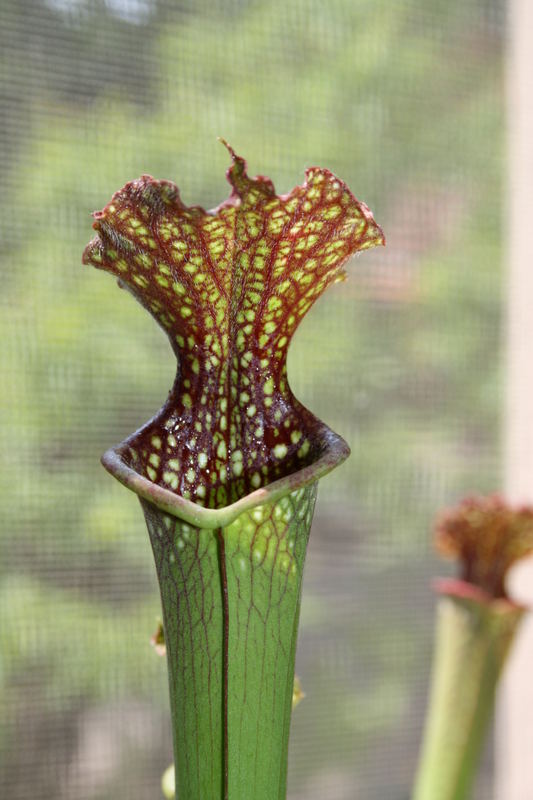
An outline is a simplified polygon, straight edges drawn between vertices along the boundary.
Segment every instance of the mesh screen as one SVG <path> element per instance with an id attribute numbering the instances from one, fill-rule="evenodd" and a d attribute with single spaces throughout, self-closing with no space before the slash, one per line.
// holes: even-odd
<path id="1" fill-rule="evenodd" d="M 15 800 L 145 800 L 160 797 L 160 775 L 172 759 L 166 669 L 148 643 L 160 612 L 154 566 L 139 504 L 98 465 L 101 452 L 133 431 L 160 407 L 173 380 L 174 362 L 168 344 L 153 322 L 108 276 L 80 266 L 81 251 L 91 235 L 91 215 L 126 181 L 146 173 L 178 182 L 185 202 L 214 207 L 227 196 L 227 153 L 215 140 L 223 135 L 249 162 L 250 174 L 269 174 L 281 193 L 302 181 L 304 167 L 317 164 L 334 170 L 372 208 L 388 239 L 387 249 L 365 254 L 348 266 L 349 280 L 326 293 L 299 329 L 289 357 L 289 373 L 296 396 L 351 443 L 352 459 L 322 482 L 306 569 L 297 669 L 307 697 L 292 716 L 289 800 L 407 800 L 416 760 L 430 663 L 434 603 L 429 585 L 437 566 L 429 541 L 434 510 L 471 490 L 488 491 L 499 485 L 500 357 L 504 0 L 270 0 L 199 0 L 3 0 L 0 4 L 0 183 L 2 430 L 0 572 L 0 795 Z M 481 799 L 489 796 L 490 752 L 477 788 Z"/>

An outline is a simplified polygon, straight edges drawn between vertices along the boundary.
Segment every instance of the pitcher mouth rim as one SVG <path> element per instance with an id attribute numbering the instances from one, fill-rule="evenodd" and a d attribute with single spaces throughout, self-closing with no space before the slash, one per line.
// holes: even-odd
<path id="1" fill-rule="evenodd" d="M 219 508 L 206 508 L 153 482 L 130 467 L 123 459 L 120 444 L 107 450 L 101 459 L 104 468 L 124 486 L 159 509 L 179 518 L 196 527 L 210 529 L 226 527 L 245 511 L 268 502 L 273 502 L 294 491 L 309 485 L 325 475 L 342 463 L 350 455 L 350 448 L 341 436 L 327 429 L 321 454 L 316 460 L 302 468 L 253 491 L 229 505 Z"/>

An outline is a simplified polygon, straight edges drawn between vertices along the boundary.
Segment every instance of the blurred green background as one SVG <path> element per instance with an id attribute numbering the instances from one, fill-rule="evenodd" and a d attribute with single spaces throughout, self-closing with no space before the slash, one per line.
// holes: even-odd
<path id="1" fill-rule="evenodd" d="M 307 564 L 297 667 L 307 697 L 292 718 L 289 800 L 408 800 L 422 722 L 431 651 L 431 576 L 439 570 L 429 544 L 434 511 L 469 491 L 489 491 L 500 484 L 499 424 L 501 400 L 502 232 L 504 0 L 223 0 L 0 0 L 0 200 L 2 412 L 0 579 L 0 796 L 16 800 L 156 800 L 171 750 L 165 665 L 148 644 L 159 614 L 158 588 L 139 503 L 100 468 L 99 455 L 149 418 L 162 405 L 174 375 L 170 347 L 153 322 L 109 277 L 81 265 L 81 251 L 92 234 L 90 211 L 102 207 L 122 184 L 144 172 L 178 182 L 185 202 L 214 207 L 227 196 L 227 153 L 215 138 L 223 135 L 248 161 L 251 174 L 268 174 L 282 193 L 301 182 L 306 165 L 331 168 L 369 205 L 388 236 L 388 249 L 362 255 L 348 266 L 349 279 L 322 298 L 298 331 L 288 362 L 295 395 L 351 443 L 351 460 L 322 482 Z M 491 775 L 489 751 L 478 787 L 479 798 L 487 798 Z"/>

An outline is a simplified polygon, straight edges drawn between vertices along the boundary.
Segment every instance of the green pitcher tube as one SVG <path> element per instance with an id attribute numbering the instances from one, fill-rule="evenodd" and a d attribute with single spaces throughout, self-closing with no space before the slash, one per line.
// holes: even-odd
<path id="1" fill-rule="evenodd" d="M 286 795 L 288 744 L 294 680 L 294 665 L 304 563 L 319 479 L 347 457 L 350 450 L 340 437 L 329 435 L 321 458 L 315 463 L 222 509 L 195 508 L 191 502 L 160 489 L 135 473 L 121 460 L 121 446 L 104 454 L 103 463 L 116 478 L 139 495 L 151 541 L 160 588 L 169 679 L 176 774 L 177 797 L 243 800 L 252 797 L 262 800 L 283 800 Z"/>
<path id="2" fill-rule="evenodd" d="M 524 610 L 505 601 L 492 605 L 476 597 L 450 593 L 439 596 L 437 608 L 433 673 L 427 712 L 427 722 L 413 800 L 466 800 L 470 797 L 478 766 L 480 756 L 493 713 L 497 685 Z"/>

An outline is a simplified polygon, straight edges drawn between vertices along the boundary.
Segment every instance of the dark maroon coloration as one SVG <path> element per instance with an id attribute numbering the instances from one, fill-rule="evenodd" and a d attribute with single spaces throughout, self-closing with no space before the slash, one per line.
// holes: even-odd
<path id="1" fill-rule="evenodd" d="M 480 595 L 490 599 L 508 599 L 505 582 L 509 568 L 518 560 L 533 552 L 533 507 L 512 508 L 498 494 L 485 497 L 469 497 L 453 508 L 445 510 L 440 516 L 436 525 L 436 545 L 439 553 L 459 559 L 461 571 L 461 581 L 472 586 Z"/>
<path id="2" fill-rule="evenodd" d="M 165 329 L 179 361 L 177 377 L 166 404 L 155 417 L 121 446 L 121 457 L 133 470 L 163 487 L 210 508 L 220 508 L 316 460 L 322 453 L 330 430 L 296 400 L 289 387 L 286 370 L 287 350 L 296 328 L 313 303 L 331 283 L 344 277 L 342 266 L 353 252 L 383 243 L 383 235 L 365 205 L 357 201 L 342 182 L 325 169 L 308 169 L 305 184 L 284 197 L 278 197 L 267 177 L 248 178 L 243 160 L 230 151 L 234 163 L 228 172 L 232 195 L 213 212 L 182 205 L 176 185 L 144 176 L 118 191 L 104 210 L 95 214 L 97 237 L 86 247 L 84 262 L 114 273 Z"/>

